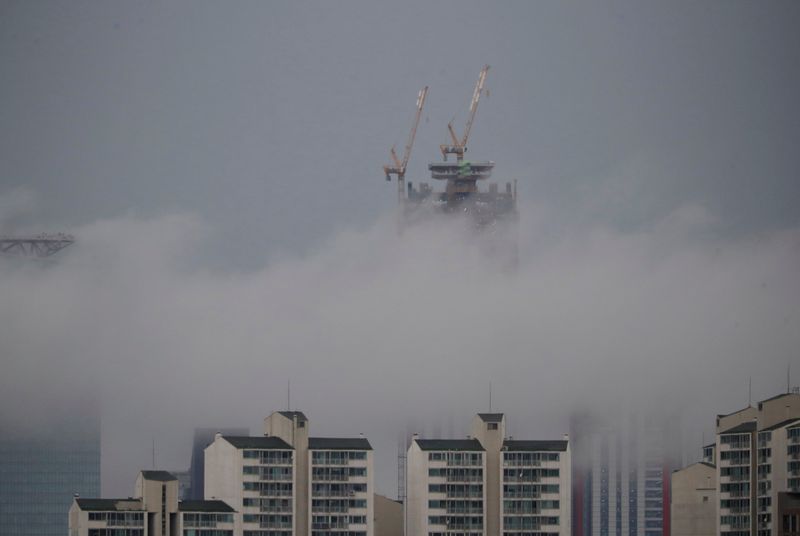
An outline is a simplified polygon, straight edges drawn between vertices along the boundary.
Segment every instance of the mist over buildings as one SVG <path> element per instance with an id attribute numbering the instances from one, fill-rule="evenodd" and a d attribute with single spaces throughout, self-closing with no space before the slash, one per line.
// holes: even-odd
<path id="1" fill-rule="evenodd" d="M 0 234 L 64 230 L 78 237 L 52 264 L 0 262 L 0 413 L 5 427 L 33 428 L 75 400 L 99 400 L 103 409 L 103 495 L 127 495 L 134 472 L 151 464 L 153 439 L 159 468 L 176 469 L 187 465 L 193 427 L 247 427 L 258 433 L 262 417 L 287 405 L 287 382 L 291 380 L 292 407 L 308 414 L 316 435 L 365 433 L 375 447 L 378 492 L 394 493 L 397 437 L 408 430 L 464 436 L 469 415 L 488 408 L 488 382 L 493 382 L 493 408 L 507 413 L 510 433 L 525 438 L 557 437 L 567 431 L 572 410 L 612 411 L 622 406 L 671 412 L 684 424 L 686 457 L 712 427 L 706 416 L 746 406 L 750 376 L 754 400 L 785 388 L 787 364 L 799 370 L 800 197 L 797 108 L 800 7 L 795 3 L 702 5 L 421 3 L 402 9 L 380 4 L 240 4 L 239 10 L 214 4 L 61 4 L 9 2 L 0 5 Z M 416 91 L 427 83 L 432 88 L 407 178 L 417 182 L 445 139 L 449 119 L 462 120 L 478 68 L 493 65 L 470 145 L 470 157 L 493 159 L 496 179 L 520 181 L 519 264 L 512 272 L 496 265 L 458 221 L 439 221 L 397 233 L 394 184 L 385 185 L 380 170 L 391 144 L 402 142 Z M 442 21 L 471 37 L 454 44 Z"/>
<path id="2" fill-rule="evenodd" d="M 45 408 L 72 393 L 92 393 L 103 402 L 104 481 L 109 493 L 122 493 L 134 470 L 151 464 L 151 439 L 156 438 L 158 465 L 169 467 L 185 464 L 192 427 L 207 425 L 259 427 L 261 417 L 287 405 L 287 380 L 292 381 L 292 405 L 310 416 L 316 433 L 365 433 L 377 449 L 379 490 L 392 493 L 397 436 L 409 423 L 448 430 L 447 418 L 464 424 L 472 412 L 488 409 L 488 381 L 493 382 L 493 407 L 508 413 L 512 434 L 539 437 L 568 432 L 569 412 L 588 407 L 598 411 L 628 405 L 674 412 L 698 435 L 712 425 L 694 417 L 746 405 L 748 376 L 758 397 L 782 389 L 787 364 L 796 359 L 799 292 L 796 280 L 800 256 L 800 230 L 789 230 L 737 240 L 701 238 L 710 224 L 701 209 L 686 207 L 645 232 L 623 233 L 596 227 L 566 229 L 557 239 L 542 235 L 524 214 L 543 214 L 545 207 L 522 207 L 521 257 L 517 271 L 505 272 L 486 259 L 458 221 L 416 227 L 398 235 L 393 218 L 386 217 L 367 230 L 338 233 L 311 255 L 285 259 L 248 272 L 215 272 L 187 262 L 210 231 L 196 217 L 176 215 L 152 219 L 123 218 L 99 221 L 73 230 L 82 239 L 54 264 L 37 267 L 2 264 L 0 337 L 4 359 L 0 405 L 13 411 L 21 405 Z"/>

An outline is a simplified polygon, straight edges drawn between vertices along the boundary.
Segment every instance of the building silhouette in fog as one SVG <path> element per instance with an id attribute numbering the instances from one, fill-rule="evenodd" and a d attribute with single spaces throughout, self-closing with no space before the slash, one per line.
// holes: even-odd
<path id="1" fill-rule="evenodd" d="M 0 532 L 5 536 L 63 536 L 68 530 L 68 513 L 74 494 L 97 496 L 100 492 L 100 452 L 101 438 L 99 410 L 93 402 L 64 402 L 50 409 L 47 415 L 34 416 L 31 421 L 24 423 L 4 417 L 0 425 Z"/>
<path id="2" fill-rule="evenodd" d="M 621 412 L 604 416 L 588 412 L 574 414 L 571 419 L 570 435 L 573 443 L 573 508 L 575 536 L 670 536 L 670 475 L 680 448 L 680 434 L 674 429 L 672 420 L 649 415 Z"/>

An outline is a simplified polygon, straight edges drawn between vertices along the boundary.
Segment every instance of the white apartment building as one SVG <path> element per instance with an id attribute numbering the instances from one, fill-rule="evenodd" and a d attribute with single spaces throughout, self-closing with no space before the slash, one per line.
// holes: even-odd
<path id="1" fill-rule="evenodd" d="M 505 415 L 497 413 L 481 413 L 473 419 L 471 437 L 463 440 L 425 439 L 414 437 L 408 450 L 406 484 L 407 493 L 406 512 L 406 536 L 470 536 L 501 535 L 506 536 L 571 534 L 571 461 L 568 441 L 521 441 L 505 437 Z"/>
<path id="2" fill-rule="evenodd" d="M 108 499 L 75 497 L 69 512 L 69 536 L 232 536 L 241 533 L 236 531 L 236 518 L 234 509 L 224 502 L 217 500 L 178 501 L 178 479 L 167 471 L 140 471 L 136 481 L 134 498 Z"/>
<path id="3" fill-rule="evenodd" d="M 407 465 L 406 536 L 443 536 L 447 534 L 457 534 L 463 536 L 485 536 L 486 470 L 486 458 L 484 449 L 477 439 L 451 440 L 414 438 L 408 450 Z"/>
<path id="4" fill-rule="evenodd" d="M 373 453 L 369 442 L 363 438 L 309 438 L 309 421 L 301 411 L 273 412 L 264 422 L 265 436 L 259 437 L 225 436 L 219 433 L 205 451 L 205 497 L 224 500 L 240 513 L 243 536 L 374 536 L 373 475 Z"/>

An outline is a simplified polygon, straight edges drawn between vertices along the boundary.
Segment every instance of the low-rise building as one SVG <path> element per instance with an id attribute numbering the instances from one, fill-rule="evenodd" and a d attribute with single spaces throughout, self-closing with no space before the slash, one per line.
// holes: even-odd
<path id="1" fill-rule="evenodd" d="M 716 529 L 717 477 L 716 468 L 713 464 L 701 461 L 672 473 L 671 478 L 671 536 L 714 536 Z"/>
<path id="2" fill-rule="evenodd" d="M 113 499 L 75 497 L 69 512 L 69 536 L 233 536 L 241 533 L 237 520 L 236 511 L 228 504 L 219 500 L 202 500 L 178 501 L 178 479 L 167 471 L 146 470 L 139 473 L 136 480 L 134 497 Z"/>

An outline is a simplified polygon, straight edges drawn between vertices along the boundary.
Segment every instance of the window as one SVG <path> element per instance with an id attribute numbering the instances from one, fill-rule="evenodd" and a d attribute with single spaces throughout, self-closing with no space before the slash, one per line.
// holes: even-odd
<path id="1" fill-rule="evenodd" d="M 498 428 L 498 423 L 497 423 L 489 422 L 491 423 L 487 423 L 487 429 L 490 430 L 497 430 Z"/>

